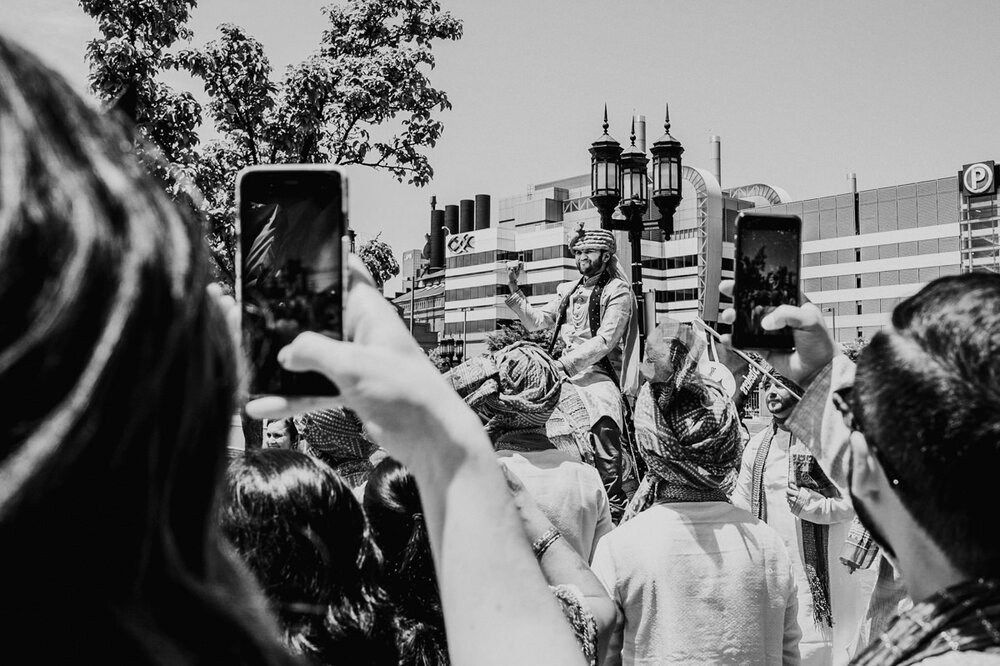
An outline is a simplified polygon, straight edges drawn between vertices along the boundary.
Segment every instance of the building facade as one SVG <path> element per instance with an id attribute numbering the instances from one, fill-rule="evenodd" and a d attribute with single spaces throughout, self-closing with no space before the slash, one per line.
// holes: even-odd
<path id="1" fill-rule="evenodd" d="M 484 351 L 487 335 L 517 319 L 506 306 L 508 261 L 521 260 L 525 268 L 518 283 L 532 305 L 543 305 L 555 295 L 558 284 L 580 277 L 567 242 L 580 222 L 587 228 L 599 228 L 601 218 L 590 200 L 589 174 L 530 186 L 526 194 L 499 199 L 496 224 L 468 223 L 455 234 L 447 224 L 444 232 L 442 270 L 436 270 L 431 256 L 429 273 L 419 279 L 412 299 L 416 322 L 425 321 L 443 337 L 464 340 L 469 356 Z M 740 210 L 787 201 L 787 194 L 769 185 L 755 184 L 723 191 L 715 174 L 699 168 L 683 167 L 684 197 L 674 216 L 674 233 L 666 242 L 658 229 L 645 232 L 641 245 L 644 288 L 657 313 L 687 322 L 698 317 L 714 323 L 725 304 L 720 302 L 719 280 L 732 275 L 734 222 Z M 410 300 L 408 276 L 414 251 L 405 253 L 401 273 L 404 278 L 404 292 L 393 300 L 408 319 Z M 616 232 L 620 260 L 626 274 L 630 274 L 631 248 L 625 232 Z M 433 255 L 435 225 L 432 221 L 431 239 L 424 253 Z"/>
<path id="2" fill-rule="evenodd" d="M 741 210 L 798 215 L 803 221 L 802 291 L 821 308 L 839 340 L 870 336 L 886 324 L 893 307 L 932 279 L 971 270 L 1000 270 L 1000 247 L 995 164 L 985 162 L 968 165 L 951 177 L 797 201 L 775 186 L 759 183 L 722 190 L 718 170 L 683 167 L 683 199 L 674 216 L 674 234 L 665 242 L 659 229 L 645 232 L 642 242 L 643 287 L 657 314 L 688 322 L 697 317 L 714 323 L 727 304 L 718 291 L 719 281 L 733 276 L 735 220 Z M 530 303 L 541 306 L 555 296 L 557 284 L 579 278 L 568 241 L 579 222 L 592 229 L 600 226 L 599 214 L 590 201 L 589 174 L 530 186 L 525 194 L 499 199 L 495 224 L 466 224 L 456 232 L 444 231 L 443 256 L 419 282 L 413 300 L 416 321 L 425 323 L 441 337 L 465 341 L 466 357 L 483 352 L 488 334 L 517 320 L 506 306 L 507 261 L 520 260 L 525 265 L 519 283 Z M 625 232 L 616 232 L 622 268 L 630 275 L 631 251 Z M 411 295 L 407 290 L 394 300 L 406 319 Z M 403 278 L 407 282 L 408 265 L 404 255 Z M 971 191 L 962 184 L 964 179 L 974 183 Z"/>
<path id="3" fill-rule="evenodd" d="M 759 212 L 799 215 L 803 223 L 802 264 L 802 291 L 821 308 L 838 341 L 859 337 L 868 338 L 888 323 L 893 307 L 935 278 L 976 270 L 1000 271 L 998 248 L 998 213 L 995 182 L 996 167 L 991 161 L 967 166 L 955 176 L 757 208 Z M 979 164 L 991 174 L 992 186 L 971 194 L 962 184 L 964 174 Z"/>

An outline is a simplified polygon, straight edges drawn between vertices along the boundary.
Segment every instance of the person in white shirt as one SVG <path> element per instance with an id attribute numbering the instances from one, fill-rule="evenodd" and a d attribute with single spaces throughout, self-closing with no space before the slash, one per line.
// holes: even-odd
<path id="1" fill-rule="evenodd" d="M 697 364 L 705 344 L 687 327 L 671 320 L 661 324 L 647 342 L 644 372 L 649 382 L 641 389 L 636 407 L 637 445 L 649 469 L 625 514 L 625 522 L 599 542 L 592 565 L 625 619 L 613 639 L 606 664 L 646 665 L 677 664 L 798 664 L 800 631 L 797 620 L 797 594 L 788 553 L 777 532 L 745 511 L 732 505 L 728 498 L 740 461 L 739 424 L 735 408 L 721 387 L 697 374 Z"/>
<path id="2" fill-rule="evenodd" d="M 766 405 L 773 421 L 750 440 L 743 453 L 739 478 L 732 496 L 733 504 L 749 511 L 775 529 L 782 538 L 789 552 L 798 589 L 799 623 L 803 633 L 800 648 L 803 664 L 817 666 L 846 664 L 857 647 L 858 631 L 875 582 L 876 569 L 860 569 L 852 574 L 838 559 L 855 514 L 847 494 L 832 483 L 809 451 L 808 444 L 797 439 L 784 424 L 799 400 L 789 390 L 770 380 L 765 389 Z"/>
<path id="3" fill-rule="evenodd" d="M 451 370 L 445 377 L 484 422 L 500 461 L 519 478 L 551 522 L 585 561 L 590 562 L 597 540 L 612 529 L 609 501 L 598 472 L 593 466 L 594 452 L 588 430 L 587 412 L 576 390 L 557 369 L 552 359 L 539 346 L 525 342 L 519 342 L 504 349 L 472 359 Z"/>

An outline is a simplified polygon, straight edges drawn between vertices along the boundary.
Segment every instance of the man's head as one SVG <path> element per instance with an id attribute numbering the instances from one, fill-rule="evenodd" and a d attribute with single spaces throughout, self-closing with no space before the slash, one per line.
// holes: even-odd
<path id="1" fill-rule="evenodd" d="M 616 250 L 616 244 L 613 233 L 607 230 L 600 229 L 594 230 L 585 230 L 581 226 L 569 243 L 570 248 L 573 252 L 578 270 L 586 277 L 592 277 L 601 273 L 607 266 Z"/>
<path id="2" fill-rule="evenodd" d="M 891 328 L 877 334 L 859 358 L 851 405 L 859 432 L 852 433 L 853 468 L 851 490 L 860 514 L 875 528 L 872 532 L 891 541 L 895 518 L 903 509 L 960 571 L 968 575 L 994 574 L 1000 567 L 1000 546 L 994 533 L 996 498 L 994 488 L 1000 467 L 1000 275 L 975 273 L 936 280 L 894 309 Z"/>
<path id="3" fill-rule="evenodd" d="M 788 389 L 769 379 L 765 385 L 765 398 L 768 411 L 778 423 L 784 423 L 796 405 L 798 401 Z"/>

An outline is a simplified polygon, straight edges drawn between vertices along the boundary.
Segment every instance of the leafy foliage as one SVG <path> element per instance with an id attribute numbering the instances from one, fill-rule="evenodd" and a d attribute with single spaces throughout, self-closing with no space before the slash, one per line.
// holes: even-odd
<path id="1" fill-rule="evenodd" d="M 451 368 L 450 364 L 443 354 L 443 350 L 440 346 L 432 349 L 427 352 L 428 357 L 432 364 L 442 373 L 448 372 Z"/>
<path id="2" fill-rule="evenodd" d="M 359 247 L 357 253 L 374 279 L 380 291 L 384 285 L 385 281 L 398 275 L 400 271 L 400 267 L 393 255 L 391 246 L 379 239 L 380 234 L 373 239 L 366 242 Z"/>
<path id="3" fill-rule="evenodd" d="M 313 54 L 289 68 L 277 82 L 262 44 L 241 28 L 230 23 L 219 26 L 219 36 L 203 47 L 173 50 L 178 41 L 190 41 L 193 33 L 185 27 L 196 0 L 79 0 L 84 10 L 97 21 L 101 36 L 87 44 L 91 88 L 103 102 L 112 102 L 128 89 L 136 94 L 136 120 L 139 137 L 160 152 L 167 163 L 162 177 L 191 179 L 205 196 L 201 206 L 208 220 L 207 234 L 220 277 L 231 283 L 234 277 L 235 175 L 244 166 L 272 163 L 323 163 L 366 166 L 386 170 L 399 180 L 421 186 L 433 179 L 433 169 L 421 149 L 435 146 L 444 126 L 433 114 L 452 108 L 445 92 L 433 87 L 427 74 L 435 64 L 432 47 L 436 41 L 461 39 L 463 25 L 434 0 L 342 0 L 322 10 L 329 24 Z M 203 82 L 209 101 L 204 110 L 187 91 L 178 93 L 156 79 L 167 69 L 186 71 Z M 198 134 L 205 112 L 219 137 L 201 147 Z M 394 259 L 384 267 L 393 275 Z"/>
<path id="4" fill-rule="evenodd" d="M 856 362 L 860 354 L 870 341 L 865 338 L 857 338 L 841 343 L 841 347 L 844 353 L 851 361 Z"/>

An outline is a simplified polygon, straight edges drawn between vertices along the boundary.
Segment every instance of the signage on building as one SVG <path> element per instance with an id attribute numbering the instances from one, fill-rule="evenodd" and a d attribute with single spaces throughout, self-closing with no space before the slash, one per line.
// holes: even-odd
<path id="1" fill-rule="evenodd" d="M 475 247 L 475 238 L 472 234 L 468 234 L 449 235 L 447 243 L 448 249 L 454 254 L 463 254 L 474 251 Z"/>
<path id="2" fill-rule="evenodd" d="M 983 196 L 995 194 L 997 190 L 996 173 L 996 166 L 992 160 L 965 165 L 962 170 L 960 176 L 960 184 L 963 192 L 968 196 Z"/>

